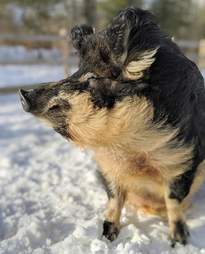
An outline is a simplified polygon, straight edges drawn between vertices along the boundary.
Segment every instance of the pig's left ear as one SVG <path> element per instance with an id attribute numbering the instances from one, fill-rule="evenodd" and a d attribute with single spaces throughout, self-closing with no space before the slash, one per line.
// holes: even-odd
<path id="1" fill-rule="evenodd" d="M 133 80 L 138 80 L 143 77 L 144 71 L 148 69 L 152 65 L 155 60 L 155 56 L 159 47 L 158 46 L 158 42 L 152 42 L 152 47 L 148 50 L 141 49 L 145 46 L 142 44 L 149 40 L 149 35 L 145 38 L 141 38 L 139 42 L 143 45 L 136 45 L 137 40 L 139 40 L 139 31 L 138 33 L 139 26 L 142 26 L 140 19 L 143 17 L 144 26 L 146 27 L 148 23 L 152 23 L 153 18 L 152 14 L 147 11 L 136 9 L 131 7 L 126 9 L 122 11 L 115 17 L 111 23 L 104 32 L 106 42 L 109 46 L 111 54 L 111 58 L 115 60 L 119 65 L 123 66 L 123 75 L 124 79 Z"/>
<path id="2" fill-rule="evenodd" d="M 116 97 L 112 86 L 112 81 L 108 79 L 100 79 L 92 78 L 88 80 L 89 84 L 89 89 L 91 96 L 93 104 L 99 108 L 112 108 L 115 102 Z"/>
<path id="3" fill-rule="evenodd" d="M 116 60 L 122 64 L 124 64 L 124 62 L 127 56 L 128 48 L 128 39 L 130 35 L 131 30 L 138 25 L 138 18 L 133 8 L 129 8 L 122 11 L 115 17 L 111 23 L 104 32 L 106 40 L 109 46 L 112 53 L 112 57 Z"/>
<path id="4" fill-rule="evenodd" d="M 111 54 L 111 57 L 121 64 L 123 64 L 127 56 L 127 43 L 130 30 L 127 24 L 123 22 L 120 19 L 120 21 L 115 23 L 115 21 L 106 29 L 105 33 L 105 37 L 106 41 L 109 46 Z"/>
<path id="5" fill-rule="evenodd" d="M 76 26 L 72 28 L 71 33 L 71 38 L 73 46 L 78 50 L 80 50 L 83 43 L 87 36 L 88 36 L 94 33 L 94 28 L 90 27 L 92 26 L 84 25 L 79 25 L 81 26 Z"/>

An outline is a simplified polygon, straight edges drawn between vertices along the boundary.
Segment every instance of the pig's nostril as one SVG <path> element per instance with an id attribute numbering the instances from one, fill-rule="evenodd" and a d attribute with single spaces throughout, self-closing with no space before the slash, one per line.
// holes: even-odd
<path id="1" fill-rule="evenodd" d="M 21 102 L 23 109 L 27 112 L 29 112 L 31 108 L 31 105 L 29 101 L 28 94 L 29 92 L 25 90 L 21 89 L 20 88 L 19 93 Z"/>

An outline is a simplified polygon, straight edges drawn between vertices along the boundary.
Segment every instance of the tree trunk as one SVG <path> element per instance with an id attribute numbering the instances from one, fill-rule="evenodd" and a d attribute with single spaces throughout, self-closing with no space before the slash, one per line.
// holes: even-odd
<path id="1" fill-rule="evenodd" d="M 140 6 L 142 6 L 142 2 L 144 1 L 140 0 L 127 0 L 128 6 L 142 7 Z"/>
<path id="2" fill-rule="evenodd" d="M 88 25 L 94 26 L 96 23 L 96 17 L 97 11 L 96 0 L 84 0 L 84 12 L 85 20 Z"/>

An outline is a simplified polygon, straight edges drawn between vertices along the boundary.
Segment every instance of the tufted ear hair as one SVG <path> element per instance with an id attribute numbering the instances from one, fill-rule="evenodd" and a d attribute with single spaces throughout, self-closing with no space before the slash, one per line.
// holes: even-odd
<path id="1" fill-rule="evenodd" d="M 113 21 L 107 28 L 104 32 L 106 41 L 109 46 L 110 50 L 112 53 L 112 57 L 120 63 L 123 64 L 127 56 L 127 43 L 130 30 L 127 23 L 125 23 L 123 18 L 119 17 L 116 17 Z"/>
<path id="2" fill-rule="evenodd" d="M 138 17 L 135 9 L 133 8 L 127 8 L 119 13 L 113 20 L 109 26 L 108 26 L 104 32 L 106 40 L 115 59 L 122 64 L 124 64 L 124 62 L 127 56 L 128 50 L 128 41 L 130 34 L 131 30 L 138 24 Z"/>
<path id="3" fill-rule="evenodd" d="M 158 29 L 157 24 L 154 23 L 154 16 L 148 11 L 143 10 L 136 8 L 131 7 L 126 9 L 122 11 L 115 17 L 111 23 L 104 32 L 107 43 L 109 46 L 112 53 L 112 57 L 115 61 L 121 65 L 126 66 L 124 70 L 124 76 L 129 79 L 139 79 L 143 74 L 142 72 L 151 66 L 154 61 L 154 57 L 157 52 L 159 43 L 158 36 L 155 40 L 156 35 L 152 36 L 150 33 L 150 26 L 155 34 Z M 150 36 L 152 40 L 148 37 Z"/>
<path id="4" fill-rule="evenodd" d="M 92 34 L 94 34 L 94 28 L 90 27 L 92 26 L 85 25 L 82 25 L 78 26 L 74 26 L 71 30 L 71 38 L 73 46 L 78 50 L 80 50 L 86 37 Z"/>
<path id="5" fill-rule="evenodd" d="M 123 70 L 123 76 L 125 79 L 132 80 L 138 80 L 144 76 L 144 71 L 150 68 L 153 63 L 154 63 L 157 51 L 158 51 L 158 47 L 150 50 L 147 50 L 141 53 L 139 53 L 136 59 L 137 60 L 134 60 L 125 64 L 125 66 Z"/>

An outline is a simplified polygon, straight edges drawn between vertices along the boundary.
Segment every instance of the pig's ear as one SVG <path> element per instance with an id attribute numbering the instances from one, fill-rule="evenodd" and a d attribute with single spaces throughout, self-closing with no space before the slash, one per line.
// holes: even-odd
<path id="1" fill-rule="evenodd" d="M 94 28 L 90 27 L 92 26 L 84 25 L 79 25 L 81 26 L 76 26 L 72 28 L 71 33 L 71 38 L 73 46 L 78 50 L 80 50 L 84 40 L 86 39 L 86 37 L 94 33 Z"/>
<path id="2" fill-rule="evenodd" d="M 137 25 L 138 21 L 138 17 L 136 15 L 132 10 L 133 9 L 127 9 L 123 11 L 122 11 L 115 17 L 111 23 L 104 32 L 106 40 L 109 46 L 112 53 L 112 57 L 122 64 L 124 64 L 124 62 L 127 56 L 128 48 L 128 41 L 132 28 Z"/>
<path id="3" fill-rule="evenodd" d="M 113 26 L 111 26 L 109 27 L 106 32 L 106 40 L 108 43 L 110 50 L 112 58 L 118 61 L 123 64 L 127 56 L 127 43 L 128 39 L 129 31 L 126 25 L 127 24 L 117 24 Z"/>

